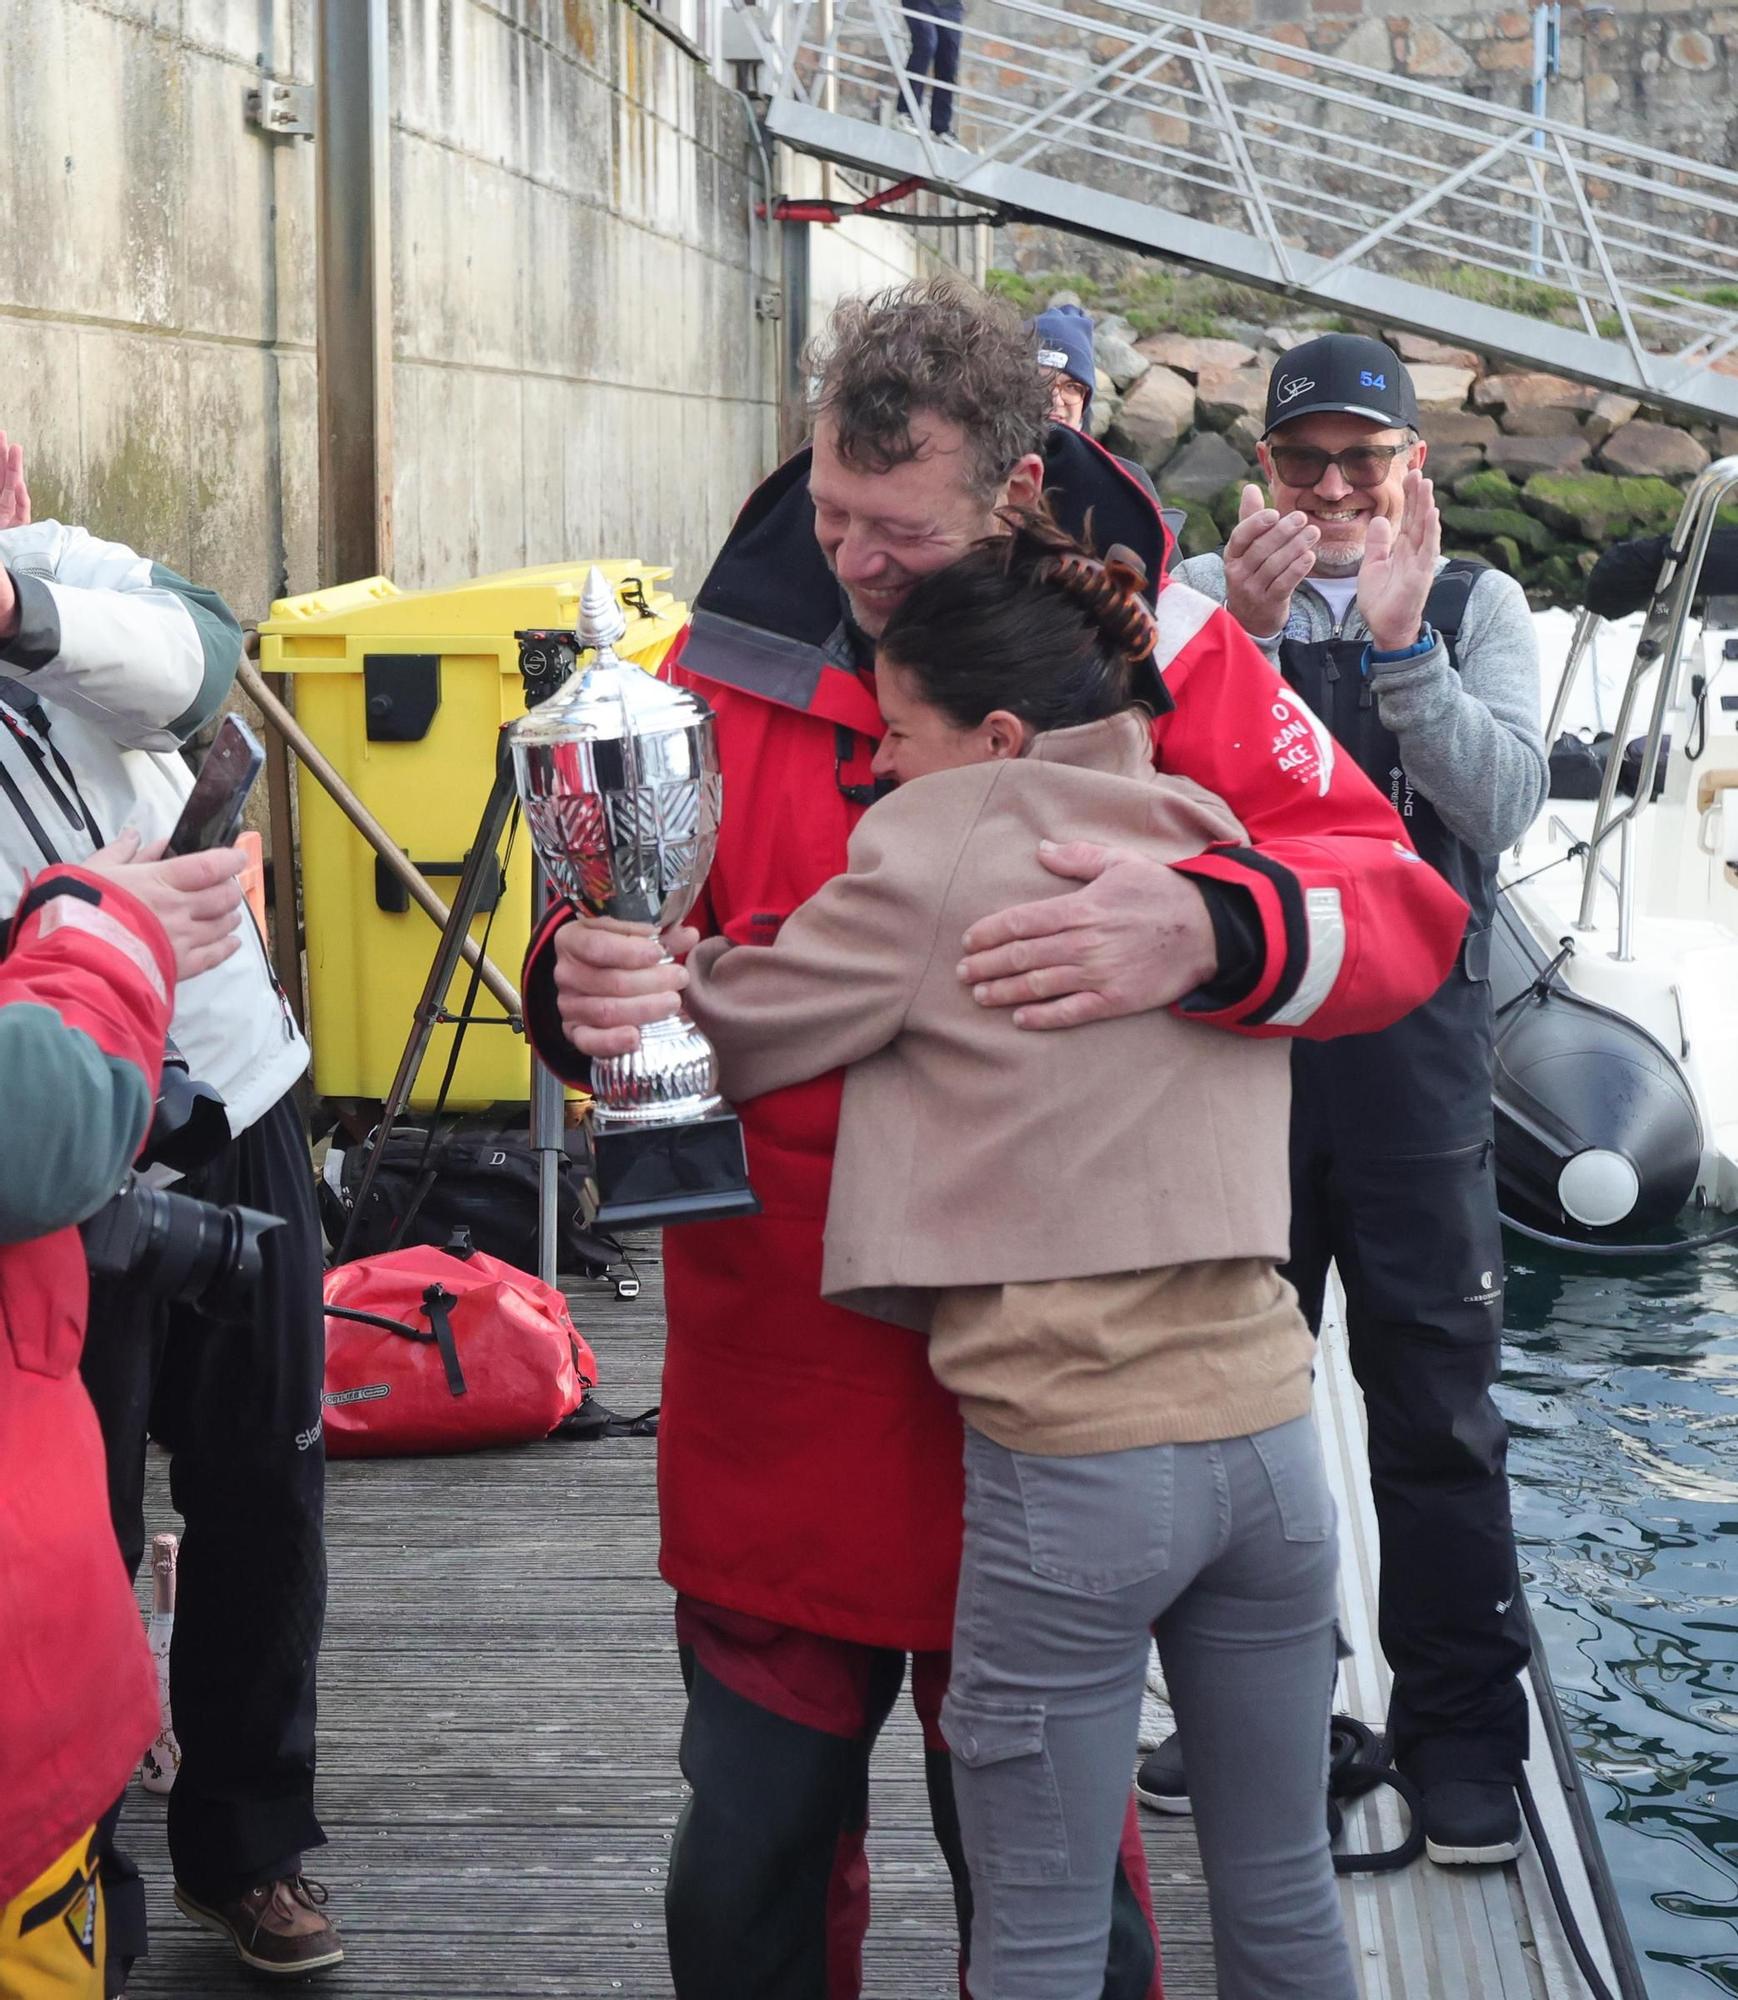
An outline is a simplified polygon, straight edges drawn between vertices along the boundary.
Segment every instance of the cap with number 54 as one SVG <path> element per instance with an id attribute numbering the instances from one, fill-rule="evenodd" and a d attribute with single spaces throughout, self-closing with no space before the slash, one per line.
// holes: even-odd
<path id="1" fill-rule="evenodd" d="M 1275 363 L 1268 387 L 1264 436 L 1296 417 L 1326 412 L 1362 416 L 1384 426 L 1419 428 L 1417 400 L 1410 376 L 1397 354 L 1384 342 L 1362 335 L 1329 334 L 1310 340 L 1288 351 Z"/>

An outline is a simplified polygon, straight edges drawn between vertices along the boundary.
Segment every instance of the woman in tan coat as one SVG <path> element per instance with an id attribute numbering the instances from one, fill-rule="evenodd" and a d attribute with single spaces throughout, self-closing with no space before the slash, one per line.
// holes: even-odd
<path id="1" fill-rule="evenodd" d="M 743 1099 L 849 1064 L 827 1226 L 823 1293 L 841 1304 L 929 1334 L 932 1365 L 966 1417 L 966 1527 L 950 1691 L 943 1710 L 974 1897 L 968 1985 L 975 2000 L 1092 2000 L 1103 1984 L 1113 1870 L 1136 1743 L 1149 1630 L 1157 1637 L 1182 1732 L 1212 1905 L 1221 1994 L 1240 2000 L 1348 2000 L 1354 1989 L 1325 1832 L 1325 1774 L 1334 1653 L 1336 1550 L 1332 1503 L 1308 1410 L 1311 1342 L 1292 1292 L 1275 1271 L 1288 1249 L 1286 1044 L 1218 1034 L 1171 1014 L 1140 1014 L 1040 1036 L 975 1003 L 956 975 L 963 932 L 982 915 L 1069 886 L 1038 864 L 1041 837 L 1101 842 L 1165 863 L 1242 838 L 1221 801 L 1152 769 L 1147 711 L 1134 705 L 1155 634 L 1134 570 L 1089 559 L 1047 522 L 1031 516 L 915 587 L 883 634 L 876 687 L 888 728 L 876 768 L 899 783 L 852 835 L 849 869 L 796 911 L 766 948 L 708 939 L 689 959 L 688 1007 L 719 1049 L 723 1090 Z"/>

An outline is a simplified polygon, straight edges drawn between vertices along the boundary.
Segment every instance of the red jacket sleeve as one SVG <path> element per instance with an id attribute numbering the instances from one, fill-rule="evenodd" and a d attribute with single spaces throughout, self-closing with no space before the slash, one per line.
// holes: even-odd
<path id="1" fill-rule="evenodd" d="M 1454 965 L 1469 912 L 1463 899 L 1411 848 L 1398 815 L 1225 610 L 1196 591 L 1171 583 L 1159 598 L 1160 663 L 1176 707 L 1153 724 L 1158 766 L 1219 794 L 1243 822 L 1251 845 L 1216 850 L 1177 865 L 1183 872 L 1237 886 L 1252 898 L 1263 939 L 1263 961 L 1248 992 L 1214 1012 L 1191 1009 L 1191 1017 L 1254 1035 L 1290 1034 L 1321 1039 L 1385 1028 L 1434 993 Z"/>
<path id="2" fill-rule="evenodd" d="M 157 1093 L 175 986 L 173 952 L 156 916 L 105 878 L 63 865 L 34 878 L 16 914 L 0 972 L 0 1003 L 30 1002 L 52 1010 L 65 1027 L 86 1032 L 106 1056 L 128 1062 L 142 1072 L 153 1100 Z"/>

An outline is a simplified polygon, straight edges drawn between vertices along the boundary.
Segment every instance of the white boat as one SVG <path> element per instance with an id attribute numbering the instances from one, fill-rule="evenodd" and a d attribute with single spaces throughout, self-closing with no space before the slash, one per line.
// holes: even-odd
<path id="1" fill-rule="evenodd" d="M 1738 456 L 1712 465 L 1691 489 L 1647 610 L 1608 622 L 1592 612 L 1538 614 L 1548 743 L 1565 730 L 1589 740 L 1609 730 L 1612 739 L 1598 798 L 1552 798 L 1503 865 L 1492 974 L 1499 1015 L 1496 1099 L 1499 1171 L 1506 1209 L 1574 1237 L 1631 1236 L 1674 1217 L 1688 1203 L 1738 1210 L 1738 577 L 1702 573 L 1717 509 L 1738 482 Z"/>

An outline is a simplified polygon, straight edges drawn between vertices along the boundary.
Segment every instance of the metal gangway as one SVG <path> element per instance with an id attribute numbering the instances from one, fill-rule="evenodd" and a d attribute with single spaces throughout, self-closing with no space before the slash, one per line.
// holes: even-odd
<path id="1" fill-rule="evenodd" d="M 740 18 L 759 23 L 769 132 L 796 150 L 953 196 L 993 221 L 1029 221 L 1167 258 L 1296 300 L 1404 328 L 1631 395 L 1704 421 L 1738 422 L 1738 173 L 1423 80 L 1371 68 L 1139 0 L 973 0 L 963 30 L 953 145 L 891 117 L 917 111 L 905 71 L 912 13 L 890 0 L 785 0 L 783 17 L 745 6 Z"/>

